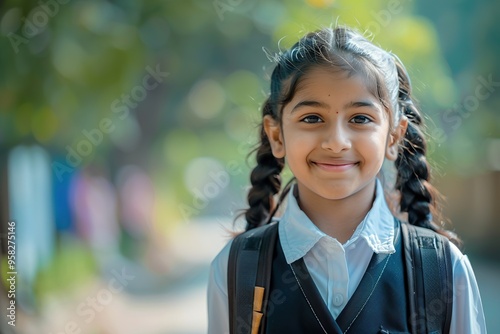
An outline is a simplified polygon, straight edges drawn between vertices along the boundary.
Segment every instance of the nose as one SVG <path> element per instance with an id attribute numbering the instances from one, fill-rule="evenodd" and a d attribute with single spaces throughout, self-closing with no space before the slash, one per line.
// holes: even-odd
<path id="1" fill-rule="evenodd" d="M 334 124 L 326 129 L 322 141 L 321 147 L 326 150 L 330 151 L 334 153 L 339 153 L 343 151 L 349 150 L 351 147 L 351 142 L 349 130 L 340 124 Z"/>

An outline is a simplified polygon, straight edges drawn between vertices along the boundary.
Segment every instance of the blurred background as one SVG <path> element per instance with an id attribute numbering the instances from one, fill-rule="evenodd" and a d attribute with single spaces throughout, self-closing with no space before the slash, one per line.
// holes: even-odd
<path id="1" fill-rule="evenodd" d="M 243 207 L 252 160 L 246 157 L 256 140 L 259 109 L 266 96 L 273 64 L 267 57 L 291 45 L 306 32 L 337 23 L 353 26 L 401 58 L 408 68 L 420 107 L 429 116 L 426 120 L 431 160 L 435 168 L 433 180 L 446 198 L 444 212 L 463 241 L 480 285 L 489 333 L 499 333 L 500 271 L 500 82 L 500 27 L 497 23 L 500 2 L 492 0 L 465 1 L 397 0 L 293 0 L 135 1 L 74 0 L 0 1 L 0 5 L 0 223 L 2 260 L 1 333 L 46 333 L 196 334 L 206 332 L 206 286 L 209 262 L 229 239 L 233 219 Z M 15 222 L 16 262 L 16 327 L 7 325 L 7 294 L 9 290 L 7 235 L 13 231 L 11 221 Z"/>

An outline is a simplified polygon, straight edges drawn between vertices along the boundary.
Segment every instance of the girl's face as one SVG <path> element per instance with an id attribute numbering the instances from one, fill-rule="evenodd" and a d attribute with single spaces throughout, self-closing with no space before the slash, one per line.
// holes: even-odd
<path id="1" fill-rule="evenodd" d="M 392 160 L 397 158 L 397 142 L 406 129 L 404 121 L 394 133 L 390 134 L 390 120 L 388 114 L 377 97 L 370 93 L 362 77 L 355 75 L 349 76 L 344 72 L 317 67 L 309 70 L 301 80 L 291 101 L 283 107 L 282 124 L 268 116 L 264 117 L 264 127 L 271 144 L 274 156 L 278 158 L 286 157 L 286 161 L 297 180 L 300 195 L 309 194 L 331 200 L 338 200 L 346 198 L 363 191 L 372 191 L 376 176 L 380 170 L 385 157 Z"/>

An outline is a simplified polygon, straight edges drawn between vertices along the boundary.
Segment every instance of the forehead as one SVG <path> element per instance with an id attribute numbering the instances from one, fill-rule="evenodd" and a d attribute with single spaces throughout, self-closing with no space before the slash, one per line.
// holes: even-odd
<path id="1" fill-rule="evenodd" d="M 352 97 L 362 95 L 366 97 L 370 96 L 378 98 L 376 80 L 363 72 L 354 70 L 350 71 L 324 66 L 316 66 L 306 71 L 299 79 L 295 88 L 294 96 L 307 94 L 308 95 L 315 95 L 323 93 L 339 95 L 345 97 Z"/>

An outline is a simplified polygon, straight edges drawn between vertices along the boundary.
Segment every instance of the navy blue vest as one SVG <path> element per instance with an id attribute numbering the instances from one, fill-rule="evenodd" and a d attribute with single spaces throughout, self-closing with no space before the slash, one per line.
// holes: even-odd
<path id="1" fill-rule="evenodd" d="M 349 333 L 360 333 L 364 334 L 379 333 L 410 333 L 409 326 L 409 310 L 406 292 L 405 262 L 400 233 L 400 225 L 395 230 L 399 232 L 395 239 L 395 246 L 396 252 L 392 254 L 374 254 L 366 271 L 358 287 L 337 319 L 333 319 L 317 289 L 302 259 L 298 260 L 291 265 L 287 264 L 278 238 L 275 249 L 273 261 L 269 301 L 267 305 L 267 313 L 262 323 L 266 334 L 297 334 L 326 333 L 330 334 Z"/>

